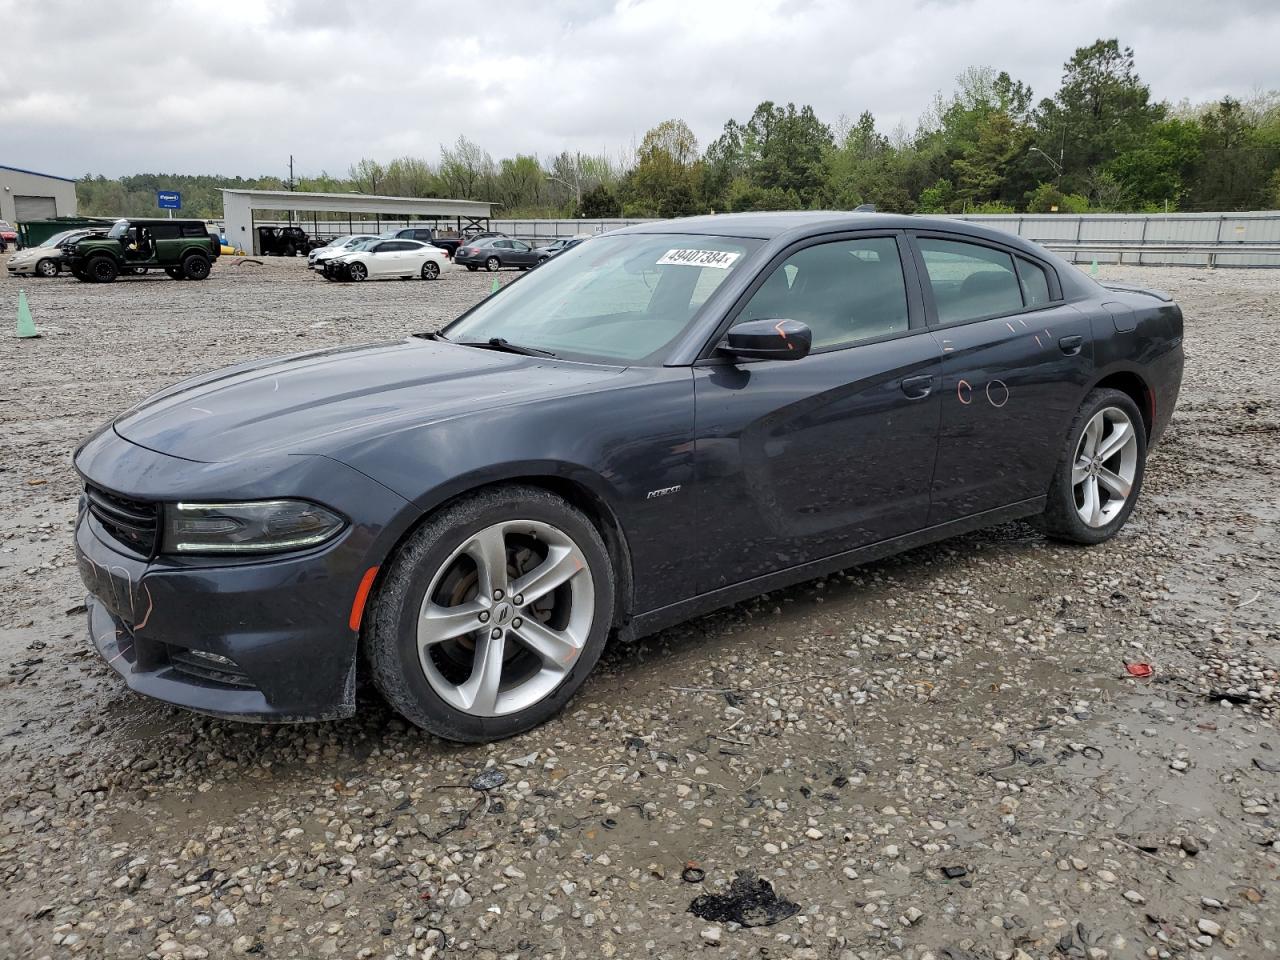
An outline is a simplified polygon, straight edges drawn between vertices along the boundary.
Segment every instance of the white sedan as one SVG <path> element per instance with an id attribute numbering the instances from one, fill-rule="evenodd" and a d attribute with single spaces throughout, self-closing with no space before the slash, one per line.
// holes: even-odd
<path id="1" fill-rule="evenodd" d="M 366 279 L 411 278 L 418 277 L 425 280 L 436 280 L 449 261 L 446 251 L 433 245 L 406 239 L 376 239 L 364 243 L 324 262 L 323 273 L 326 279 L 336 281 L 362 281 Z"/>
<path id="2" fill-rule="evenodd" d="M 358 246 L 369 241 L 379 239 L 376 235 L 345 235 L 333 239 L 326 245 L 310 251 L 308 255 L 308 267 L 322 272 L 324 262 L 335 257 L 351 251 Z"/>

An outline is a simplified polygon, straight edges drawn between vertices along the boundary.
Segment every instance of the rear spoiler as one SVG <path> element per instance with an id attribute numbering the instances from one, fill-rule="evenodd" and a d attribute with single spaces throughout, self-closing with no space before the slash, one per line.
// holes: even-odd
<path id="1" fill-rule="evenodd" d="M 1117 292 L 1145 295 L 1164 302 L 1173 302 L 1173 296 L 1164 290 L 1144 288 L 1137 285 L 1116 282 L 1100 283 L 1105 289 Z"/>

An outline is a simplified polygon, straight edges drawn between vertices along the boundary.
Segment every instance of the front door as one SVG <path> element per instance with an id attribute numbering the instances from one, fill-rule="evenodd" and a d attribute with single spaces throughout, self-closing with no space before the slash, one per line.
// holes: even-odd
<path id="1" fill-rule="evenodd" d="M 932 497 L 931 525 L 989 511 L 1045 495 L 1071 420 L 1091 372 L 1092 352 L 1089 318 L 1063 301 L 1054 267 L 1000 246 L 942 234 L 920 234 L 913 238 L 924 283 L 927 313 L 942 352 L 941 431 Z"/>
<path id="2" fill-rule="evenodd" d="M 913 263 L 902 259 L 906 239 L 889 233 L 807 241 L 780 256 L 762 275 L 733 321 L 792 318 L 811 327 L 814 352 L 799 361 L 716 362 L 714 357 L 695 366 L 695 462 L 699 524 L 696 568 L 705 571 L 697 589 L 705 592 L 907 533 L 926 525 L 939 426 L 940 349 L 925 325 Z"/>

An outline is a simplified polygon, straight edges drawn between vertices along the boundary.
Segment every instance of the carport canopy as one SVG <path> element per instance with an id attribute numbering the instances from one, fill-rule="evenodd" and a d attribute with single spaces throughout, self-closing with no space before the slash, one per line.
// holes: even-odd
<path id="1" fill-rule="evenodd" d="M 485 201 L 381 196 L 352 193 L 323 193 L 276 190 L 223 189 L 224 205 L 224 227 L 228 243 L 258 254 L 254 210 L 288 211 L 297 213 L 305 221 L 304 214 L 331 213 L 373 215 L 394 220 L 427 219 L 442 227 L 455 227 L 460 231 L 470 227 L 484 230 L 491 215 L 491 204 Z"/>

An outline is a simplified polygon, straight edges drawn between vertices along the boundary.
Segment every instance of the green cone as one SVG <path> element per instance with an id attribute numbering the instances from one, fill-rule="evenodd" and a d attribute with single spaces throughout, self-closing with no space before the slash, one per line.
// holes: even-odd
<path id="1" fill-rule="evenodd" d="M 492 282 L 490 292 L 491 294 L 497 292 L 500 288 L 500 284 L 499 279 L 495 277 Z"/>
<path id="2" fill-rule="evenodd" d="M 20 338 L 34 338 L 40 336 L 35 327 L 24 290 L 20 290 L 18 298 L 16 336 Z"/>
<path id="3" fill-rule="evenodd" d="M 1098 262 L 1096 256 L 1092 258 L 1090 272 L 1091 276 L 1097 277 L 1098 273 Z"/>

